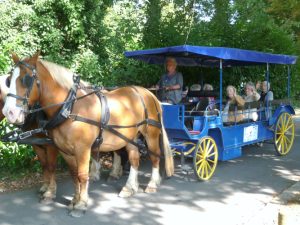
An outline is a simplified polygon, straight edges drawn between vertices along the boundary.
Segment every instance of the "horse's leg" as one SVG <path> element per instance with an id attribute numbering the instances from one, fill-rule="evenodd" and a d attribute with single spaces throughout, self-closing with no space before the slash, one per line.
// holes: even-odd
<path id="1" fill-rule="evenodd" d="M 83 215 L 87 209 L 88 197 L 88 190 L 89 170 L 89 166 L 91 151 L 89 148 L 83 148 L 79 150 L 77 149 L 74 151 L 78 153 L 75 155 L 78 167 L 77 175 L 80 186 L 80 190 L 79 201 L 78 201 L 74 204 L 74 208 L 70 211 L 70 215 L 74 217 L 79 217 Z"/>
<path id="2" fill-rule="evenodd" d="M 100 174 L 101 164 L 99 160 L 98 153 L 99 152 L 92 151 L 91 163 L 89 176 L 92 181 L 96 181 L 100 180 Z"/>
<path id="3" fill-rule="evenodd" d="M 123 173 L 123 169 L 121 163 L 121 158 L 120 154 L 118 154 L 115 150 L 113 153 L 113 160 L 112 169 L 109 175 L 108 180 L 109 181 L 115 181 L 119 179 L 121 178 L 119 177 L 121 177 Z"/>
<path id="4" fill-rule="evenodd" d="M 157 131 L 157 128 L 152 127 L 148 127 L 146 138 L 147 145 L 150 152 L 150 159 L 152 163 L 152 173 L 150 181 L 147 186 L 145 190 L 146 193 L 152 193 L 156 192 L 159 185 L 161 181 L 161 177 L 159 173 L 160 152 L 159 139 L 159 133 L 161 133 Z"/>
<path id="5" fill-rule="evenodd" d="M 55 175 L 56 165 L 58 153 L 58 149 L 53 145 L 47 145 L 46 148 L 46 153 L 47 167 L 47 171 L 49 180 L 49 184 L 46 191 L 44 193 L 42 197 L 42 199 L 44 202 L 48 202 L 53 200 L 56 196 L 56 188 L 57 188 Z"/>
<path id="6" fill-rule="evenodd" d="M 40 193 L 42 194 L 46 192 L 50 182 L 48 170 L 47 172 L 47 161 L 46 150 L 36 145 L 34 145 L 32 146 L 37 155 L 37 156 L 42 168 L 43 178 L 43 182 L 42 186 L 39 190 Z"/>
<path id="7" fill-rule="evenodd" d="M 69 210 L 73 210 L 75 204 L 79 201 L 80 197 L 80 187 L 79 180 L 77 174 L 78 176 L 77 170 L 78 172 L 77 162 L 75 156 L 71 155 L 68 155 L 62 152 L 61 153 L 67 164 L 70 172 L 70 174 L 72 178 L 75 189 L 75 193 L 73 198 L 68 206 Z"/>
<path id="8" fill-rule="evenodd" d="M 126 147 L 126 151 L 127 150 L 130 163 L 131 164 L 129 176 L 125 186 L 124 186 L 119 194 L 119 197 L 129 197 L 133 195 L 134 193 L 138 192 L 139 187 L 138 178 L 138 173 L 139 161 L 140 157 L 139 152 L 137 147 L 133 145 L 128 143 Z"/>

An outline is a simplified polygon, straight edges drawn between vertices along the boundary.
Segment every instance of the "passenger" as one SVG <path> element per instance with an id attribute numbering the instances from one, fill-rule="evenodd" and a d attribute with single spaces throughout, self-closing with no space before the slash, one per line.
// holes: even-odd
<path id="1" fill-rule="evenodd" d="M 172 104 L 177 104 L 181 101 L 182 97 L 183 78 L 181 73 L 176 71 L 177 63 L 175 59 L 176 58 L 167 58 L 166 61 L 166 67 L 167 73 L 163 74 L 156 86 L 156 89 L 161 91 L 160 97 L 160 101 Z"/>
<path id="2" fill-rule="evenodd" d="M 261 96 L 259 100 L 260 101 L 264 103 L 266 107 L 261 108 L 261 110 L 265 110 L 266 119 L 268 120 L 272 114 L 272 109 L 268 103 L 273 100 L 273 93 L 274 92 L 270 91 L 270 83 L 266 81 L 263 81 L 261 87 L 262 89 Z"/>
<path id="3" fill-rule="evenodd" d="M 255 88 L 253 83 L 252 82 L 248 82 L 245 87 L 245 91 L 246 95 L 244 99 L 246 101 L 244 102 L 249 102 L 258 101 L 260 98 L 260 94 L 258 93 L 257 92 Z"/>
<path id="4" fill-rule="evenodd" d="M 261 84 L 262 86 L 261 81 L 257 81 L 255 88 L 256 88 L 256 91 L 260 93 L 261 91 Z"/>
<path id="5" fill-rule="evenodd" d="M 244 98 L 245 102 L 254 102 L 259 100 L 260 99 L 260 95 L 257 93 L 253 83 L 252 82 L 248 82 L 245 87 L 245 91 L 246 95 Z M 244 117 L 246 120 L 250 119 L 254 121 L 256 121 L 258 118 L 257 110 L 256 108 L 253 108 L 249 109 L 245 109 Z"/>
<path id="6" fill-rule="evenodd" d="M 274 92 L 270 91 L 270 83 L 266 81 L 263 81 L 261 86 L 262 90 L 260 99 L 258 99 L 262 102 L 266 102 L 274 100 L 273 99 L 273 93 Z"/>
<path id="7" fill-rule="evenodd" d="M 244 99 L 236 93 L 236 88 L 230 85 L 226 88 L 228 100 L 223 112 L 223 122 L 239 122 L 243 120 L 243 118 L 244 118 L 241 110 L 235 110 L 235 109 L 232 111 L 230 106 L 243 107 L 245 103 Z"/>
<path id="8" fill-rule="evenodd" d="M 208 99 L 208 110 L 213 110 L 215 107 L 215 98 L 211 96 L 209 96 Z M 203 90 L 206 91 L 213 91 L 213 86 L 210 84 L 206 84 L 208 83 L 204 84 Z"/>
<path id="9" fill-rule="evenodd" d="M 201 89 L 201 85 L 199 84 L 193 84 L 192 86 L 191 84 L 190 91 L 200 91 Z M 189 102 L 193 102 L 196 103 L 200 101 L 200 98 L 198 97 L 191 97 L 190 99 L 189 97 Z"/>

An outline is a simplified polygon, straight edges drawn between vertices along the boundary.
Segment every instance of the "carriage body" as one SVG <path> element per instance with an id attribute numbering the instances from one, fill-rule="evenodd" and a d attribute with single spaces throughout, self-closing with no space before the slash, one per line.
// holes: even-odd
<path id="1" fill-rule="evenodd" d="M 258 111 L 259 117 L 257 121 L 246 120 L 242 122 L 229 124 L 225 125 L 220 114 L 210 115 L 209 111 L 203 113 L 205 115 L 197 115 L 191 116 L 186 114 L 185 105 L 163 105 L 163 121 L 172 147 L 177 154 L 181 154 L 182 152 L 187 156 L 194 156 L 195 151 L 191 151 L 191 149 L 201 138 L 209 136 L 215 140 L 218 150 L 218 160 L 224 161 L 239 157 L 242 155 L 242 147 L 248 145 L 259 143 L 266 141 L 272 141 L 274 138 L 274 127 L 280 115 L 287 113 L 291 115 L 295 114 L 293 107 L 283 102 L 282 102 L 275 106 L 270 106 L 272 114 L 269 119 L 266 119 L 265 115 L 265 110 Z M 193 123 L 192 129 L 188 129 L 185 124 L 186 119 L 192 119 Z"/>
<path id="2" fill-rule="evenodd" d="M 189 66 L 219 67 L 219 98 L 214 111 L 210 111 L 206 108 L 204 111 L 197 113 L 189 113 L 184 104 L 172 105 L 166 104 L 162 104 L 164 126 L 167 132 L 170 143 L 175 155 L 181 155 L 182 157 L 192 157 L 194 170 L 200 180 L 206 180 L 210 179 L 214 172 L 218 161 L 225 161 L 242 156 L 242 147 L 248 145 L 259 143 L 266 141 L 274 142 L 275 149 L 279 155 L 286 155 L 290 150 L 293 144 L 294 136 L 294 123 L 292 117 L 295 113 L 293 108 L 287 101 L 275 101 L 269 102 L 256 106 L 258 115 L 258 119 L 254 121 L 248 118 L 241 122 L 223 123 L 223 115 L 224 103 L 222 98 L 223 68 L 226 67 L 259 65 L 267 67 L 266 76 L 266 80 L 269 81 L 269 65 L 276 64 L 288 65 L 288 81 L 287 94 L 290 98 L 290 65 L 295 64 L 297 57 L 284 55 L 278 55 L 247 50 L 218 47 L 191 46 L 185 45 L 183 46 L 178 46 L 129 52 L 125 52 L 125 56 L 152 64 L 164 64 L 166 57 L 174 57 L 177 61 L 178 65 Z M 186 127 L 189 120 L 190 126 Z M 246 106 L 243 110 L 247 110 Z"/>

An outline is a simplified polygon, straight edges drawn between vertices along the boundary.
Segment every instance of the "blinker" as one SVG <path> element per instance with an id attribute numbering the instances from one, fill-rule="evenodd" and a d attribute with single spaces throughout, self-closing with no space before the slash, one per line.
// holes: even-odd
<path id="1" fill-rule="evenodd" d="M 33 82 L 33 79 L 35 78 L 31 77 L 27 72 L 25 75 L 21 80 L 22 85 L 27 88 L 30 88 L 32 86 Z"/>
<path id="2" fill-rule="evenodd" d="M 11 81 L 9 77 L 7 77 L 5 81 L 6 86 L 9 88 L 10 87 L 10 83 Z"/>

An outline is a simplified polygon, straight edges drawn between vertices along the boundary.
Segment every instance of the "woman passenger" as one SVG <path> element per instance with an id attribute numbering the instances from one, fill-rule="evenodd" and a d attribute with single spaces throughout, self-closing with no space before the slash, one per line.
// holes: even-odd
<path id="1" fill-rule="evenodd" d="M 237 89 L 233 86 L 230 85 L 226 88 L 228 100 L 223 112 L 223 122 L 239 122 L 243 120 L 243 118 L 244 118 L 241 110 L 236 110 L 236 108 L 244 107 L 245 101 L 241 96 L 237 95 L 236 90 Z M 233 110 L 232 111 L 230 106 L 235 106 L 235 109 Z"/>
<path id="2" fill-rule="evenodd" d="M 245 87 L 245 91 L 246 95 L 244 98 L 245 102 L 254 102 L 259 100 L 260 98 L 260 96 L 256 91 L 254 84 L 252 82 L 248 82 Z M 245 111 L 244 116 L 246 120 L 249 119 L 256 121 L 258 117 L 257 110 L 256 108 L 253 108 L 249 109 L 245 109 Z"/>

